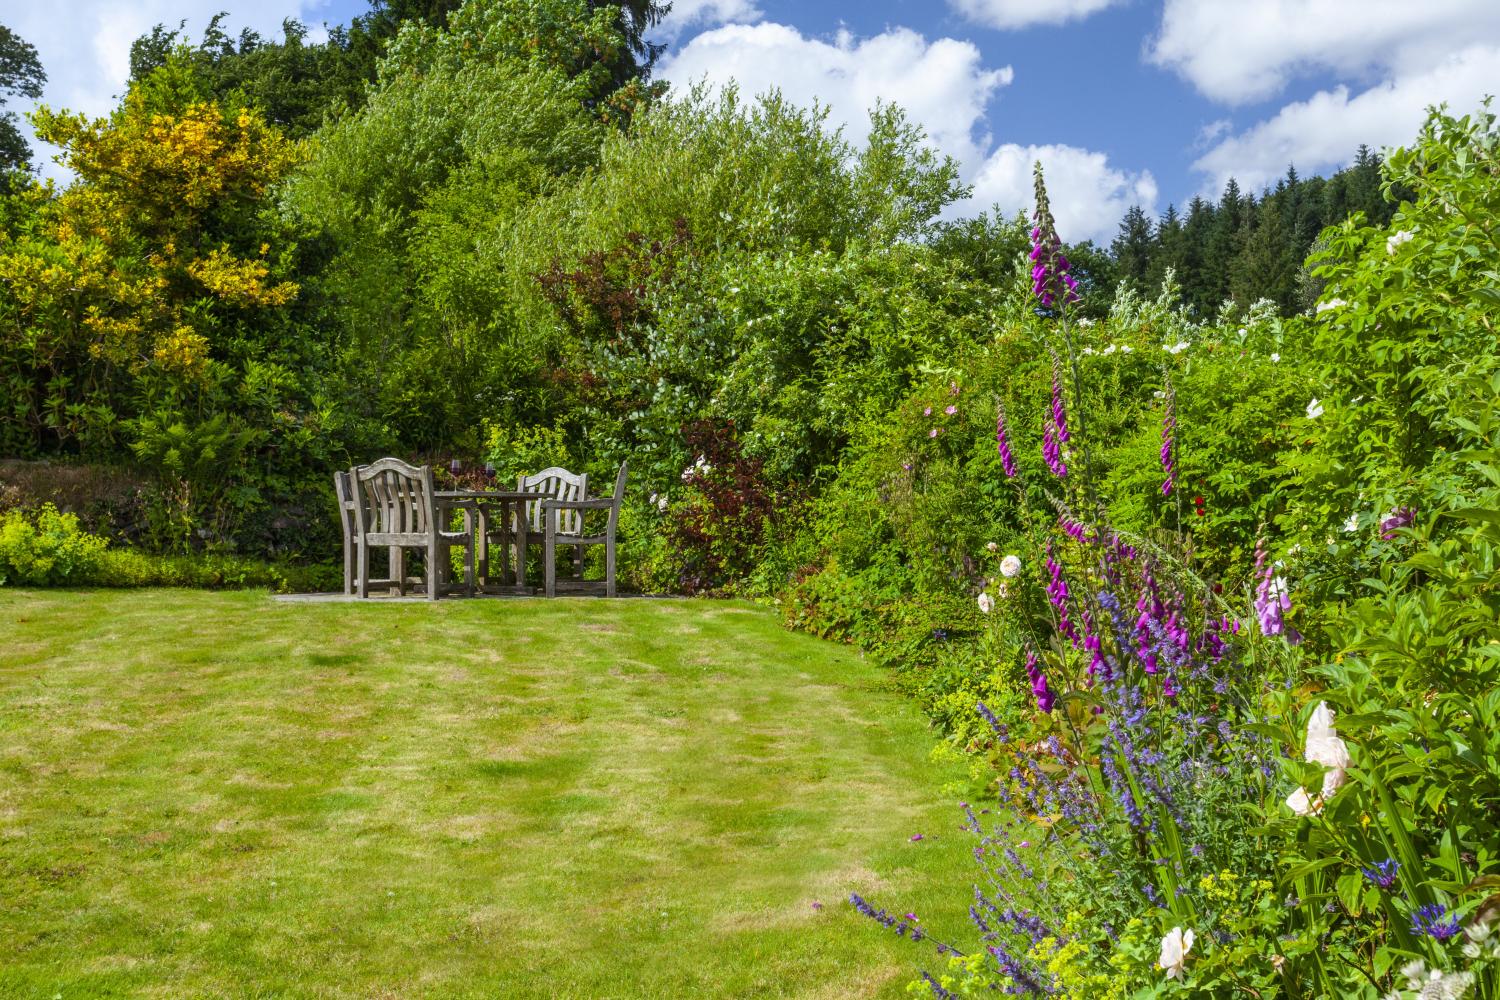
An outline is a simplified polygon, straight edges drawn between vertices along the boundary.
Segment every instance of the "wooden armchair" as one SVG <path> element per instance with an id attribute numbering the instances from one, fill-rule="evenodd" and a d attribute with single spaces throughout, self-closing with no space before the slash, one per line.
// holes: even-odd
<path id="1" fill-rule="evenodd" d="M 608 597 L 616 597 L 616 535 L 627 476 L 627 462 L 622 462 L 618 472 L 613 496 L 609 498 L 567 500 L 563 499 L 544 500 L 539 503 L 545 517 L 544 538 L 544 554 L 545 592 L 548 597 L 556 597 L 556 577 L 555 554 L 557 545 L 571 545 L 575 547 L 581 579 L 582 549 L 589 545 L 604 545 L 606 553 L 605 590 Z M 583 535 L 584 516 L 589 511 L 608 511 L 604 535 Z"/>
<path id="2" fill-rule="evenodd" d="M 518 491 L 537 494 L 537 501 L 526 501 L 524 512 L 529 541 L 542 543 L 545 530 L 545 514 L 540 504 L 547 499 L 570 501 L 581 500 L 587 495 L 587 473 L 575 474 L 559 467 L 551 467 L 533 475 L 518 476 Z M 582 518 L 580 513 L 572 512 L 563 515 L 562 526 L 574 534 L 581 534 Z M 574 553 L 575 575 L 581 575 L 582 547 L 577 547 Z M 527 553 L 517 553 L 524 566 Z"/>
<path id="3" fill-rule="evenodd" d="M 470 532 L 445 530 L 442 510 L 437 506 L 431 466 L 416 467 L 395 458 L 384 458 L 368 466 L 356 467 L 350 474 L 355 525 L 355 589 L 359 597 L 367 598 L 370 581 L 370 548 L 385 547 L 392 549 L 392 575 L 404 585 L 404 569 L 401 549 L 418 548 L 426 554 L 426 580 L 429 599 L 436 600 L 446 584 L 445 577 L 453 546 L 465 547 L 465 590 L 473 595 L 475 546 Z"/>

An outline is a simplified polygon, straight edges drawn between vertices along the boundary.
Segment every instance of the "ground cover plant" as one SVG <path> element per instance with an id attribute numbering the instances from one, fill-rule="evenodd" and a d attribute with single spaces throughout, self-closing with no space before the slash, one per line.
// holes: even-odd
<path id="1" fill-rule="evenodd" d="M 1016 492 L 1019 529 L 976 568 L 977 604 L 1030 693 L 1029 710 L 973 704 L 980 726 L 958 728 L 969 749 L 993 761 L 1000 818 L 985 822 L 965 804 L 983 878 L 972 892 L 974 936 L 936 944 L 948 967 L 922 973 L 931 995 L 1139 996 L 1492 997 L 1500 986 L 1495 802 L 1500 783 L 1494 690 L 1497 614 L 1487 585 L 1495 551 L 1497 404 L 1493 329 L 1465 301 L 1404 278 L 1407 267 L 1492 267 L 1498 250 L 1482 210 L 1496 173 L 1494 118 L 1437 115 L 1414 150 L 1391 159 L 1393 177 L 1418 191 L 1386 228 L 1348 228 L 1331 242 L 1313 346 L 1326 366 L 1301 419 L 1318 429 L 1291 462 L 1306 478 L 1285 482 L 1281 504 L 1256 511 L 1254 557 L 1242 586 L 1233 586 L 1234 559 L 1202 558 L 1202 495 L 1185 508 L 1183 386 L 1166 368 L 1154 393 L 1156 528 L 1122 528 L 1105 488 L 1092 457 L 1104 451 L 1068 316 L 1076 295 L 1038 183 L 1032 274 L 1052 361 L 1036 467 L 1018 463 L 1014 427 L 1028 410 L 1002 399 L 994 432 L 995 462 Z M 853 906 L 906 936 L 927 937 L 856 893 Z M 1421 262 L 1398 257 L 1420 233 L 1433 244 Z M 1435 394 L 1429 406 L 1403 405 L 1400 394 L 1421 385 Z M 1381 576 L 1350 588 L 1351 558 Z M 1320 615 L 1296 615 L 1294 599 L 1323 599 Z M 1399 504 L 1374 517 L 1359 508 L 1370 499 Z M 1433 339 L 1485 345 L 1453 355 Z M 1166 345 L 1170 355 L 1210 346 L 1185 340 Z M 1273 525 L 1292 530 L 1296 542 L 1268 540 Z M 1378 397 L 1343 389 L 1345 379 L 1365 388 L 1379 382 Z M 1402 430 L 1370 433 L 1382 419 Z"/>
<path id="2" fill-rule="evenodd" d="M 782 630 L 771 612 L 738 602 L 446 602 L 365 606 L 272 604 L 262 592 L 30 590 L 0 591 L 7 640 L 0 646 L 0 893 L 0 994 L 17 998 L 237 994 L 334 997 L 383 995 L 464 997 L 901 996 L 907 976 L 900 942 L 860 934 L 842 899 L 854 886 L 881 885 L 910 899 L 924 922 L 952 932 L 963 911 L 937 904 L 968 858 L 940 787 L 954 771 L 925 761 L 928 739 L 920 713 L 851 652 Z"/>

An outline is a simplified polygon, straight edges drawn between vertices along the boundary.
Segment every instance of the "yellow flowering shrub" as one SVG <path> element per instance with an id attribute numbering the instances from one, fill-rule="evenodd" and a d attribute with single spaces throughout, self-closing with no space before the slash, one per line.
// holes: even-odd
<path id="1" fill-rule="evenodd" d="M 0 348 L 19 353 L 22 365 L 38 372 L 37 383 L 49 384 L 52 372 L 70 372 L 69 390 L 82 397 L 96 384 L 123 375 L 130 379 L 158 377 L 185 388 L 203 380 L 226 314 L 246 321 L 240 310 L 280 309 L 296 300 L 299 286 L 274 276 L 271 248 L 258 215 L 272 191 L 303 154 L 258 112 L 197 99 L 191 78 L 168 66 L 155 78 L 133 87 L 115 114 L 100 119 L 43 108 L 32 116 L 38 137 L 62 148 L 62 161 L 78 175 L 74 184 L 50 199 L 39 184 L 38 226 L 31 239 L 0 242 L 0 282 L 9 294 Z"/>

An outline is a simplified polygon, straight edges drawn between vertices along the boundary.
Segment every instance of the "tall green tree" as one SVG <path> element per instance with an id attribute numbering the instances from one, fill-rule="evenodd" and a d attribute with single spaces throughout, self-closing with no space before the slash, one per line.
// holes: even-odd
<path id="1" fill-rule="evenodd" d="M 40 98 L 46 77 L 35 48 L 4 25 L 0 23 L 0 172 L 23 170 L 30 165 L 30 148 L 17 127 L 17 117 L 14 112 L 4 110 L 8 98 L 21 97 L 33 99 Z"/>
<path id="2" fill-rule="evenodd" d="M 1115 263 L 1116 274 L 1119 281 L 1130 281 L 1139 291 L 1144 288 L 1150 268 L 1155 236 L 1153 224 L 1140 206 L 1136 205 L 1128 210 L 1110 247 Z"/>

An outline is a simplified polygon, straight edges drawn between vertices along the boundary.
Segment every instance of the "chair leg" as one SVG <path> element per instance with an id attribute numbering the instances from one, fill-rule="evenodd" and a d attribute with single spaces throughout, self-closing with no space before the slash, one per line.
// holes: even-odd
<path id="1" fill-rule="evenodd" d="M 544 538 L 544 575 L 545 595 L 550 598 L 556 596 L 556 575 L 555 554 L 556 543 L 550 520 Z"/>
<path id="2" fill-rule="evenodd" d="M 465 593 L 467 597 L 474 597 L 476 588 L 476 564 L 477 558 L 475 538 L 472 534 L 465 548 Z"/>
<path id="3" fill-rule="evenodd" d="M 427 587 L 429 600 L 435 601 L 439 598 L 440 582 L 440 565 L 444 560 L 440 558 L 440 552 L 435 535 L 430 537 L 427 547 Z M 449 553 L 443 553 L 444 557 Z"/>
<path id="4" fill-rule="evenodd" d="M 344 572 L 343 580 L 345 596 L 353 595 L 355 586 L 355 544 L 346 532 L 343 542 Z"/>
<path id="5" fill-rule="evenodd" d="M 614 534 L 611 530 L 607 535 L 606 540 L 606 597 L 611 598 L 617 597 L 616 582 L 616 547 Z"/>
<path id="6" fill-rule="evenodd" d="M 574 574 L 576 579 L 582 580 L 584 575 L 584 546 L 580 545 L 575 545 L 573 554 Z"/>
<path id="7" fill-rule="evenodd" d="M 392 546 L 388 548 L 389 560 L 389 574 L 394 583 L 394 587 L 398 596 L 405 596 L 405 550 L 398 546 Z"/>
<path id="8" fill-rule="evenodd" d="M 362 540 L 357 543 L 356 589 L 358 598 L 364 599 L 368 597 L 368 583 L 370 575 L 370 555 L 369 546 Z"/>

